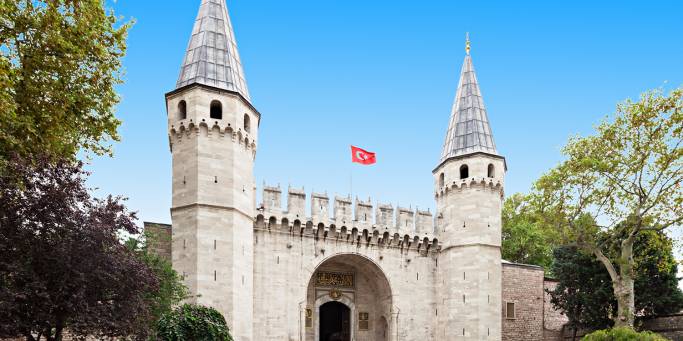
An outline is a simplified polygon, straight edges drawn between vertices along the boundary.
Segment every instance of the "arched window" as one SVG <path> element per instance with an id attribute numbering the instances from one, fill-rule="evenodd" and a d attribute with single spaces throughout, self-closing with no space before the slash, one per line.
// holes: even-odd
<path id="1" fill-rule="evenodd" d="M 250 118 L 248 114 L 245 114 L 244 117 L 244 128 L 245 132 L 250 133 Z"/>
<path id="2" fill-rule="evenodd" d="M 465 179 L 469 177 L 469 173 L 468 166 L 465 164 L 460 167 L 460 179 Z"/>
<path id="3" fill-rule="evenodd" d="M 443 188 L 445 183 L 445 177 L 444 173 L 441 173 L 439 177 L 439 188 Z"/>
<path id="4" fill-rule="evenodd" d="M 215 100 L 211 102 L 210 107 L 210 118 L 213 119 L 222 119 L 222 105 L 220 101 Z"/>
<path id="5" fill-rule="evenodd" d="M 488 177 L 490 178 L 494 178 L 495 176 L 495 168 L 493 164 L 489 164 L 488 167 Z"/>
<path id="6" fill-rule="evenodd" d="M 181 100 L 178 104 L 178 119 L 182 120 L 187 118 L 187 106 L 185 100 Z"/>

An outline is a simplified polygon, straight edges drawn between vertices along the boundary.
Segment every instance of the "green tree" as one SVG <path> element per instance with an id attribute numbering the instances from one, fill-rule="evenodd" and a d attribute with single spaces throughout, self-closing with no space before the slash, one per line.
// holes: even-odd
<path id="1" fill-rule="evenodd" d="M 572 246 L 561 246 L 554 251 L 555 260 L 553 263 L 552 270 L 558 283 L 554 290 L 549 292 L 551 296 L 551 302 L 555 308 L 561 310 L 569 320 L 569 324 L 575 331 L 579 328 L 600 329 L 611 326 L 611 308 L 615 305 L 614 298 L 610 285 L 611 281 L 602 264 L 593 257 Z"/>
<path id="2" fill-rule="evenodd" d="M 91 197 L 85 185 L 85 174 L 80 164 L 71 161 L 53 162 L 44 158 L 29 161 L 13 158 L 6 164 L 10 172 L 0 173 L 0 283 L 0 339 L 22 336 L 31 341 L 37 340 L 60 341 L 65 330 L 76 336 L 112 337 L 147 336 L 147 326 L 151 315 L 148 294 L 157 291 L 158 282 L 154 273 L 119 241 L 119 233 L 137 234 L 136 215 L 127 210 L 121 198 L 98 199 Z"/>
<path id="3" fill-rule="evenodd" d="M 196 305 L 185 304 L 177 308 L 169 314 L 163 316 L 160 322 L 157 334 L 160 340 L 167 341 L 233 341 L 224 318 L 219 312 L 212 308 Z"/>
<path id="4" fill-rule="evenodd" d="M 543 266 L 546 271 L 550 271 L 553 258 L 553 248 L 560 244 L 559 237 L 556 231 L 543 224 L 542 219 L 539 219 L 535 208 L 525 195 L 516 193 L 506 199 L 503 206 L 502 215 L 502 255 L 505 260 L 519 263 Z"/>
<path id="5" fill-rule="evenodd" d="M 145 231 L 143 238 L 137 238 L 131 237 L 126 242 L 126 246 L 135 253 L 138 258 L 151 269 L 158 281 L 158 287 L 150 291 L 146 295 L 146 299 L 148 303 L 151 318 L 149 319 L 148 328 L 150 333 L 154 334 L 161 317 L 172 312 L 173 308 L 183 300 L 189 297 L 189 289 L 182 283 L 182 279 L 172 267 L 171 263 L 167 260 L 150 251 L 147 242 L 153 238 L 158 238 L 160 237 Z"/>
<path id="6" fill-rule="evenodd" d="M 121 82 L 121 61 L 126 49 L 125 40 L 131 23 L 123 23 L 110 11 L 106 11 L 103 0 L 1 0 L 0 5 L 0 166 L 8 160 L 9 155 L 16 154 L 26 159 L 37 155 L 48 155 L 57 158 L 73 158 L 81 150 L 102 154 L 110 153 L 110 140 L 118 141 L 117 127 L 121 123 L 114 117 L 114 109 L 119 100 L 114 87 Z"/>
<path id="7" fill-rule="evenodd" d="M 555 307 L 563 311 L 573 327 L 595 329 L 611 328 L 613 322 L 610 318 L 617 309 L 617 303 L 611 285 L 611 279 L 603 264 L 592 255 L 574 246 L 564 246 L 555 250 L 555 260 L 553 270 L 559 280 L 555 290 L 550 292 L 551 300 Z M 678 286 L 677 263 L 673 255 L 673 241 L 661 233 L 646 231 L 638 235 L 634 248 L 635 311 L 639 317 L 649 317 L 675 313 L 683 309 L 683 294 Z M 608 234 L 602 234 L 600 238 L 605 241 L 607 255 L 612 259 L 618 258 L 620 244 L 611 242 Z M 621 225 L 617 232 L 626 233 Z"/>
<path id="8" fill-rule="evenodd" d="M 571 138 L 563 150 L 567 159 L 539 179 L 535 185 L 535 198 L 548 224 L 553 226 L 576 245 L 594 255 L 603 265 L 609 273 L 618 308 L 613 317 L 616 326 L 625 326 L 633 328 L 635 312 L 634 265 L 633 249 L 639 234 L 647 230 L 662 231 L 673 226 L 679 226 L 683 220 L 683 190 L 680 185 L 683 180 L 683 89 L 678 89 L 665 96 L 661 90 L 646 92 L 637 103 L 629 100 L 617 106 L 616 115 L 600 124 L 595 135 Z M 619 253 L 613 260 L 606 256 L 606 244 L 598 238 L 602 232 L 609 236 L 609 242 L 619 244 Z M 615 228 L 620 223 L 624 224 L 624 233 L 616 233 Z"/>

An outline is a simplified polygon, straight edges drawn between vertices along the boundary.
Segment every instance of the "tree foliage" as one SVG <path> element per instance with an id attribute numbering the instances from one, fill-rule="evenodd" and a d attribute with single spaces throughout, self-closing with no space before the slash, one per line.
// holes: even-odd
<path id="1" fill-rule="evenodd" d="M 552 268 L 558 283 L 554 290 L 550 291 L 551 303 L 569 319 L 569 325 L 574 329 L 586 328 L 593 329 L 599 329 L 611 327 L 612 323 L 610 317 L 612 308 L 615 304 L 609 276 L 600 262 L 590 255 L 586 254 L 576 247 L 568 246 L 558 247 L 554 252 L 555 259 Z"/>
<path id="2" fill-rule="evenodd" d="M 38 155 L 73 158 L 81 149 L 101 154 L 110 152 L 109 141 L 119 139 L 116 130 L 120 123 L 114 116 L 115 106 L 119 100 L 114 87 L 121 82 L 121 60 L 126 50 L 125 39 L 131 23 L 123 23 L 111 12 L 106 11 L 103 0 L 2 0 L 0 7 L 0 162 L 4 162 L 14 153 L 26 158 Z"/>
<path id="3" fill-rule="evenodd" d="M 165 315 L 159 323 L 158 336 L 162 341 L 233 341 L 224 318 L 219 312 L 212 308 L 196 305 L 185 304 L 179 307 L 169 314 Z"/>
<path id="4" fill-rule="evenodd" d="M 618 303 L 618 311 L 613 314 L 616 326 L 633 326 L 635 310 L 633 271 L 633 247 L 639 233 L 646 230 L 662 231 L 673 226 L 679 226 L 683 220 L 683 190 L 680 185 L 683 179 L 683 89 L 676 89 L 666 96 L 661 90 L 644 93 L 638 102 L 627 101 L 617 106 L 616 116 L 599 124 L 596 135 L 572 138 L 563 149 L 566 160 L 539 179 L 535 185 L 535 199 L 543 209 L 543 217 L 567 238 L 578 246 L 591 253 L 603 264 L 610 276 L 614 293 Z M 619 244 L 619 255 L 612 260 L 605 253 L 607 241 Z M 615 232 L 617 224 L 624 224 L 623 234 Z M 600 240 L 601 233 L 608 233 L 608 240 Z"/>
<path id="5" fill-rule="evenodd" d="M 189 290 L 182 282 L 181 278 L 173 268 L 170 262 L 154 253 L 148 249 L 148 240 L 159 237 L 145 231 L 144 238 L 129 238 L 126 243 L 126 246 L 135 253 L 138 258 L 151 269 L 157 279 L 159 284 L 157 289 L 146 293 L 146 301 L 148 302 L 151 318 L 149 321 L 148 330 L 153 333 L 156 331 L 157 325 L 160 320 L 163 316 L 172 312 L 173 308 L 183 300 L 189 297 Z"/>
<path id="6" fill-rule="evenodd" d="M 553 258 L 553 249 L 561 243 L 558 233 L 551 227 L 545 225 L 543 220 L 538 217 L 538 211 L 532 204 L 527 196 L 517 193 L 507 198 L 504 203 L 502 213 L 502 257 L 506 260 L 518 263 L 542 266 L 550 274 Z"/>
<path id="7" fill-rule="evenodd" d="M 7 164 L 11 171 L 0 176 L 0 290 L 0 337 L 24 336 L 29 340 L 61 340 L 61 334 L 67 328 L 71 334 L 78 336 L 132 336 L 146 337 L 146 327 L 152 313 L 147 304 L 147 293 L 158 290 L 158 283 L 153 272 L 118 240 L 120 230 L 132 234 L 138 233 L 134 214 L 127 211 L 120 198 L 95 199 L 90 196 L 85 186 L 81 165 L 70 161 L 53 163 L 45 159 L 30 162 L 13 159 Z"/>
<path id="8" fill-rule="evenodd" d="M 550 292 L 551 302 L 569 318 L 571 325 L 578 328 L 601 329 L 611 327 L 613 323 L 611 317 L 617 310 L 617 304 L 613 291 L 609 274 L 601 262 L 592 255 L 574 246 L 564 246 L 555 250 L 555 260 L 553 270 L 559 282 L 554 291 Z M 676 313 L 683 309 L 683 292 L 678 288 L 677 263 L 674 257 L 672 240 L 664 235 L 653 231 L 646 231 L 638 235 L 634 250 L 634 265 L 635 310 L 639 317 L 651 317 Z M 620 244 L 607 242 L 607 255 L 612 259 L 618 258 Z M 603 235 L 604 240 L 609 237 Z"/>

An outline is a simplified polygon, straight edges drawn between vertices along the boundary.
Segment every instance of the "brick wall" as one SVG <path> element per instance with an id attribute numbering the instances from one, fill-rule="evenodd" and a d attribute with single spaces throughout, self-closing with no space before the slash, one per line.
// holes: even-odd
<path id="1" fill-rule="evenodd" d="M 683 313 L 679 313 L 679 314 L 667 316 L 663 316 L 652 319 L 644 320 L 642 327 L 643 330 L 650 330 L 675 341 L 683 341 Z"/>
<path id="2" fill-rule="evenodd" d="M 654 332 L 674 341 L 683 341 L 683 313 L 673 315 L 663 316 L 643 320 L 640 329 Z M 564 334 L 564 340 L 572 340 L 573 329 L 566 327 L 563 332 Z M 580 330 L 576 333 L 577 337 L 576 340 L 585 335 L 591 332 L 588 330 Z"/>
<path id="3" fill-rule="evenodd" d="M 509 263 L 503 263 L 503 272 L 502 276 L 503 286 L 502 298 L 503 302 L 502 321 L 502 340 L 518 341 L 516 340 L 537 341 L 544 340 L 543 333 L 544 321 L 543 323 L 544 309 L 544 272 L 542 267 Z M 509 301 L 515 304 L 515 317 L 512 319 L 506 317 L 506 306 Z"/>
<path id="4" fill-rule="evenodd" d="M 148 236 L 147 244 L 150 252 L 157 254 L 170 262 L 172 258 L 171 254 L 172 236 L 172 229 L 171 225 L 167 224 L 144 222 L 144 229 Z"/>

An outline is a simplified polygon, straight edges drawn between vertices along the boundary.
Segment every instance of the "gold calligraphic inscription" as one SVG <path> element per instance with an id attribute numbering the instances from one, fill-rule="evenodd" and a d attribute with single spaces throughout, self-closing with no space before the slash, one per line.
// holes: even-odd
<path id="1" fill-rule="evenodd" d="M 316 280 L 315 285 L 318 286 L 338 287 L 349 288 L 354 288 L 354 277 L 352 273 L 343 273 L 321 272 L 316 273 Z"/>

